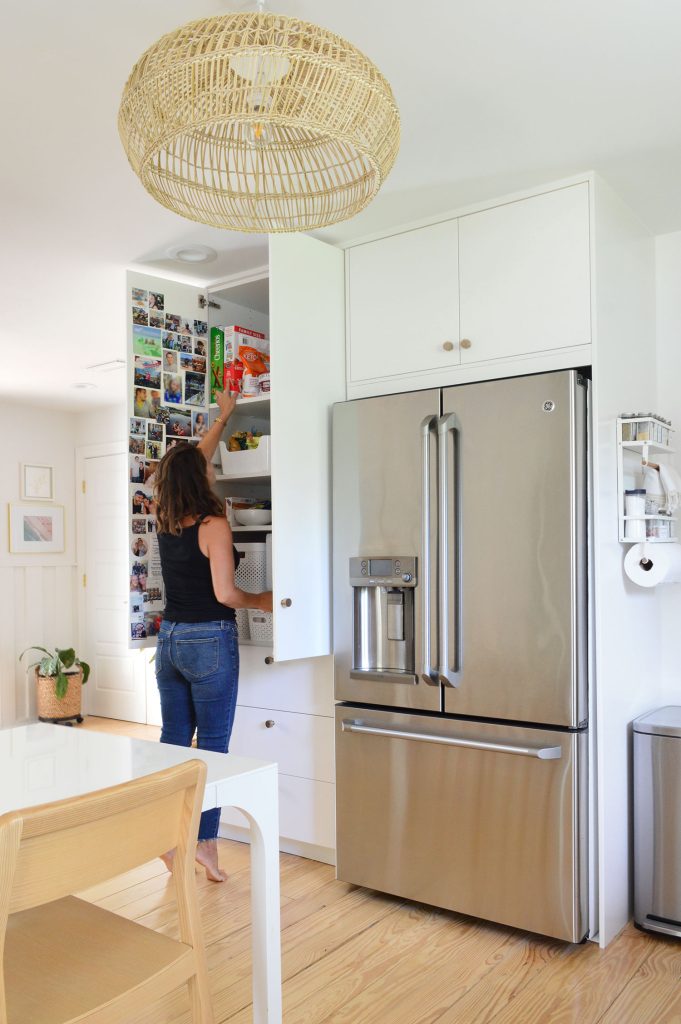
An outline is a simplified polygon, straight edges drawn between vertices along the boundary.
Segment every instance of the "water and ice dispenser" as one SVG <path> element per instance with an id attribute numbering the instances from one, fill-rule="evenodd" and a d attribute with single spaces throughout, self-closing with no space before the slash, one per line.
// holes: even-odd
<path id="1" fill-rule="evenodd" d="M 414 675 L 415 667 L 414 632 L 414 603 L 416 580 L 416 557 L 409 556 L 374 557 L 365 556 L 350 558 L 350 583 L 353 589 L 353 669 L 350 675 L 356 678 L 386 678 L 390 676 Z"/>

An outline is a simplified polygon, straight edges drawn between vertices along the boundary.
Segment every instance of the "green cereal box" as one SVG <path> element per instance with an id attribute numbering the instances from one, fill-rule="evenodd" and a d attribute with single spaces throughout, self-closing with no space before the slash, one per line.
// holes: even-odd
<path id="1" fill-rule="evenodd" d="M 210 388 L 210 399 L 211 403 L 215 403 L 216 399 L 216 393 L 224 390 L 225 341 L 224 330 L 218 327 L 211 327 L 210 332 L 210 371 L 211 375 Z"/>

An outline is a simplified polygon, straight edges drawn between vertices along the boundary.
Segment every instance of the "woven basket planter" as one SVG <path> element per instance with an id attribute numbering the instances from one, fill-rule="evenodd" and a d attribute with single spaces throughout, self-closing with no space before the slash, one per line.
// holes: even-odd
<path id="1" fill-rule="evenodd" d="M 57 698 L 55 691 L 56 677 L 49 677 L 39 676 L 37 667 L 35 671 L 36 685 L 37 711 L 39 719 L 54 720 L 79 718 L 81 713 L 82 680 L 83 676 L 82 669 L 72 674 L 68 672 L 68 686 L 67 691 L 63 699 Z"/>

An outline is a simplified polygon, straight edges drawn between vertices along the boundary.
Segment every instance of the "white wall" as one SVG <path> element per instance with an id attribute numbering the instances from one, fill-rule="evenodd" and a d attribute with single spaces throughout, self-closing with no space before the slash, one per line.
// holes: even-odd
<path id="1" fill-rule="evenodd" d="M 0 544 L 0 593 L 2 597 L 2 611 L 0 615 L 0 721 L 4 727 L 35 714 L 33 687 L 27 683 L 25 669 L 17 662 L 20 652 L 30 644 L 66 646 L 76 643 L 75 588 L 75 505 L 74 452 L 76 433 L 76 415 L 5 400 L 0 407 L 0 436 L 4 438 L 3 453 L 0 462 L 0 514 L 3 523 Z M 65 506 L 65 549 L 63 553 L 43 556 L 9 554 L 8 504 L 20 502 L 20 463 L 48 464 L 54 467 L 55 477 L 56 503 Z"/>
<path id="2" fill-rule="evenodd" d="M 681 470 L 681 363 L 681 231 L 656 238 L 657 304 L 658 384 L 659 412 L 670 420 L 677 431 L 674 445 L 677 450 L 675 461 L 676 468 Z M 660 606 L 660 663 L 661 685 L 660 702 L 681 705 L 681 584 L 657 587 Z"/>
<path id="3" fill-rule="evenodd" d="M 104 406 L 75 415 L 76 447 L 104 444 L 115 442 L 127 443 L 127 416 L 126 397 L 123 378 L 121 381 L 121 402 L 116 405 Z"/>

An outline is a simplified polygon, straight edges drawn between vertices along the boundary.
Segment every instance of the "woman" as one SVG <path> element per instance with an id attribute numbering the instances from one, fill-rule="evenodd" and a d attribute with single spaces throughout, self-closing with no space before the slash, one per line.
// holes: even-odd
<path id="1" fill-rule="evenodd" d="M 189 747 L 196 729 L 198 748 L 227 753 L 235 712 L 239 664 L 238 640 L 234 609 L 249 608 L 272 611 L 272 593 L 250 594 L 236 587 L 234 577 L 238 556 L 233 547 L 231 529 L 224 515 L 223 503 L 210 489 L 215 476 L 211 461 L 226 422 L 236 406 L 234 396 L 217 394 L 220 414 L 197 446 L 185 444 L 173 448 L 159 463 L 154 489 L 160 560 L 166 592 L 166 606 L 160 630 L 155 664 L 163 723 L 161 742 Z M 195 859 L 204 866 L 209 880 L 220 882 L 227 877 L 218 865 L 217 840 L 220 809 L 202 813 Z M 171 870 L 172 851 L 162 858 Z"/>

